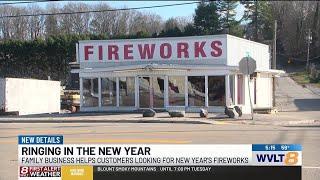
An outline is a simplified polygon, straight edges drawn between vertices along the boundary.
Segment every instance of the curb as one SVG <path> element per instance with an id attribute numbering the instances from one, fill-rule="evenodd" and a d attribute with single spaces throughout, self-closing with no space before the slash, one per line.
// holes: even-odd
<path id="1" fill-rule="evenodd" d="M 164 123 L 183 124 L 214 124 L 214 122 L 206 121 L 203 120 L 199 121 L 189 120 L 191 121 L 181 120 L 0 120 L 0 123 Z"/>
<path id="2" fill-rule="evenodd" d="M 282 126 L 320 126 L 320 120 L 306 120 L 294 121 L 276 122 L 257 121 L 254 122 L 250 120 L 251 121 L 249 121 L 246 120 L 244 121 L 233 122 L 233 123 L 249 125 L 265 125 Z M 231 123 L 232 125 L 232 122 Z"/>
<path id="3" fill-rule="evenodd" d="M 303 120 L 299 121 L 290 121 L 283 123 L 279 122 L 281 123 L 274 123 L 275 125 L 290 126 L 304 125 L 319 126 L 320 124 L 320 120 Z"/>

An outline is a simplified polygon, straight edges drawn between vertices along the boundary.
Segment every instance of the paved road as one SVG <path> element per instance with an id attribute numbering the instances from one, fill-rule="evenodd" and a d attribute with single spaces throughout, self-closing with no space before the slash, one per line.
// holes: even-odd
<path id="1" fill-rule="evenodd" d="M 315 94 L 315 90 L 311 91 L 310 89 L 306 88 L 304 88 L 293 80 L 286 74 L 285 74 L 280 77 L 276 79 L 276 104 L 278 108 L 279 111 L 320 111 L 320 97 L 316 92 Z"/>
<path id="2" fill-rule="evenodd" d="M 303 145 L 303 180 L 320 180 L 320 127 L 291 127 L 269 126 L 256 125 L 204 124 L 177 124 L 163 123 L 159 124 L 155 123 L 63 123 L 65 124 L 45 123 L 30 124 L 24 123 L 2 123 L 0 127 L 0 152 L 1 156 L 0 173 L 0 180 L 6 180 L 17 179 L 17 134 L 63 134 L 65 137 L 65 143 L 150 143 L 183 144 L 207 144 L 230 143 L 235 143 L 239 144 L 244 143 L 299 143 Z"/>

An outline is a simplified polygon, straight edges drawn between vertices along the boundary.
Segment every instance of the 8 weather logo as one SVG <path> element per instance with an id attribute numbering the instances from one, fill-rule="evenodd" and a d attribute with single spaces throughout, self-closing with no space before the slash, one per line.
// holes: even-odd
<path id="1" fill-rule="evenodd" d="M 284 152 L 278 153 L 272 152 L 274 153 L 258 153 L 254 155 L 256 155 L 256 159 L 258 163 L 279 164 L 280 162 L 280 164 L 284 163 L 284 165 L 292 166 L 293 165 L 297 165 L 297 164 L 299 161 L 299 153 L 297 152 Z"/>

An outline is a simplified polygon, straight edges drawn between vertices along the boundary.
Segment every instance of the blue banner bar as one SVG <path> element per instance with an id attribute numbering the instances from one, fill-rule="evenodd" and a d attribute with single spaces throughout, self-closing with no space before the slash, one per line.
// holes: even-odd
<path id="1" fill-rule="evenodd" d="M 63 136 L 61 135 L 19 135 L 18 138 L 18 144 L 34 144 L 32 145 L 39 144 L 63 144 Z"/>
<path id="2" fill-rule="evenodd" d="M 253 144 L 252 147 L 252 151 L 302 151 L 302 146 L 299 144 Z"/>

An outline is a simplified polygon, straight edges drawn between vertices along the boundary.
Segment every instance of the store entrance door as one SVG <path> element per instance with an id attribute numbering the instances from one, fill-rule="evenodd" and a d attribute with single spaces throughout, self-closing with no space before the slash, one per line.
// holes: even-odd
<path id="1" fill-rule="evenodd" d="M 142 108 L 164 108 L 164 77 L 160 76 L 139 76 L 139 107 Z"/>

